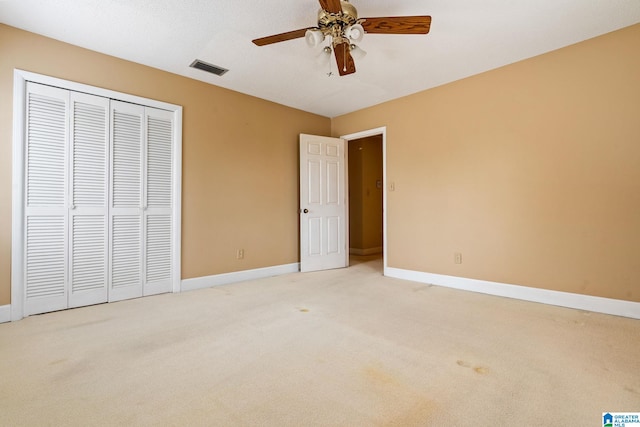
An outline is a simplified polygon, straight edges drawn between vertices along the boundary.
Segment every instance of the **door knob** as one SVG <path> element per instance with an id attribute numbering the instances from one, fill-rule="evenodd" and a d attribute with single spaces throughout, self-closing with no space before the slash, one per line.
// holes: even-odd
<path id="1" fill-rule="evenodd" d="M 310 211 L 308 209 L 304 209 L 303 211 L 304 213 L 308 213 Z"/>

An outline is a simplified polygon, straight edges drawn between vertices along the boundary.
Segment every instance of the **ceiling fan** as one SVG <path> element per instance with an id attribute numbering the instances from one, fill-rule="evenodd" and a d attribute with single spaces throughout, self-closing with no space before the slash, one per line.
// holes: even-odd
<path id="1" fill-rule="evenodd" d="M 359 18 L 355 7 L 346 0 L 319 0 L 321 8 L 318 14 L 318 22 L 317 27 L 310 27 L 269 36 L 253 40 L 254 44 L 261 46 L 304 37 L 310 47 L 319 46 L 327 37 L 331 37 L 331 47 L 327 46 L 323 49 L 323 53 L 328 57 L 332 49 L 335 56 L 339 74 L 342 76 L 355 73 L 356 69 L 352 53 L 357 56 L 357 51 L 363 51 L 354 44 L 360 41 L 365 33 L 396 34 L 426 34 L 430 31 L 431 16 L 374 17 L 366 18 Z"/>

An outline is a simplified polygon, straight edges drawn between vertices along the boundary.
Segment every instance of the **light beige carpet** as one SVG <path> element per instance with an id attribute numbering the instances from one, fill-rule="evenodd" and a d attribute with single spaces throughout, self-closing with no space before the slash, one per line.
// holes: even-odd
<path id="1" fill-rule="evenodd" d="M 382 277 L 380 260 L 360 256 L 351 268 L 324 272 L 289 275 L 179 294 L 169 294 L 42 315 L 0 325 L 0 426 L 78 425 L 273 426 L 550 426 L 601 426 L 602 411 L 640 411 L 640 321 L 442 288 Z"/>

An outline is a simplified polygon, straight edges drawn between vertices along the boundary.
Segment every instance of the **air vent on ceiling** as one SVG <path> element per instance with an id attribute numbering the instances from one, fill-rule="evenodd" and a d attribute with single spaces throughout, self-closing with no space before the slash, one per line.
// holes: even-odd
<path id="1" fill-rule="evenodd" d="M 221 76 L 225 74 L 229 70 L 205 62 L 197 59 L 190 64 L 190 67 L 199 69 L 216 75 Z"/>

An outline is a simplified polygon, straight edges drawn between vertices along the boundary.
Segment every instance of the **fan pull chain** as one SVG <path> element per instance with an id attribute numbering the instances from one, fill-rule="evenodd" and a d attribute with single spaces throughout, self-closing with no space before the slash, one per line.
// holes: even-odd
<path id="1" fill-rule="evenodd" d="M 346 55 L 346 43 L 342 43 L 343 47 L 343 59 L 344 57 L 343 64 L 343 72 L 345 72 L 347 71 L 346 62 L 347 64 Z"/>

